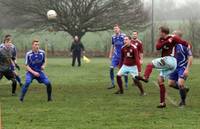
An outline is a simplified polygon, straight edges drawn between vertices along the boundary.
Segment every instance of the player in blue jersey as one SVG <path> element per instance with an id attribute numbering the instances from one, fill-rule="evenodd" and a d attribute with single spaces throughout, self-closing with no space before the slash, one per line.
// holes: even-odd
<path id="1" fill-rule="evenodd" d="M 192 60 L 193 58 L 192 54 L 191 49 L 184 46 L 180 44 L 177 44 L 175 47 L 175 57 L 177 61 L 177 66 L 176 70 L 172 73 L 170 75 L 168 83 L 170 87 L 172 87 L 176 89 L 179 89 L 180 96 L 181 98 L 181 102 L 179 104 L 180 107 L 182 107 L 186 105 L 185 98 L 186 100 L 186 93 L 187 93 L 189 89 L 185 87 L 185 83 L 186 79 L 188 76 L 189 70 L 192 64 Z M 182 33 L 179 31 L 175 31 L 174 34 L 180 37 L 182 36 Z"/>
<path id="2" fill-rule="evenodd" d="M 43 50 L 39 49 L 39 40 L 35 39 L 32 43 L 32 50 L 26 53 L 26 57 L 25 62 L 27 70 L 26 76 L 26 80 L 25 83 L 22 88 L 20 99 L 20 101 L 23 101 L 24 99 L 24 97 L 27 91 L 29 86 L 32 82 L 32 80 L 36 79 L 39 83 L 41 83 L 45 84 L 47 89 L 47 93 L 48 99 L 46 100 L 50 101 L 52 100 L 51 96 L 52 88 L 51 84 L 48 78 L 43 71 L 45 68 L 45 52 Z"/>
<path id="3" fill-rule="evenodd" d="M 109 55 L 110 60 L 111 58 L 110 72 L 111 86 L 107 88 L 110 89 L 111 89 L 115 87 L 114 80 L 114 68 L 118 67 L 120 61 L 121 55 L 121 49 L 124 44 L 124 40 L 125 34 L 121 33 L 119 25 L 115 25 L 114 28 L 114 33 L 115 33 L 112 37 L 112 43 Z M 127 89 L 128 83 L 128 78 L 129 77 L 125 76 L 125 85 Z"/>
<path id="4" fill-rule="evenodd" d="M 6 36 L 5 34 L 4 41 L 0 46 L 0 48 L 4 47 L 4 44 L 6 39 L 10 39 L 11 43 L 12 43 L 11 47 L 12 59 L 14 63 L 14 65 L 11 65 L 11 70 L 14 72 L 15 76 L 16 79 L 20 86 L 22 86 L 23 85 L 21 81 L 21 79 L 19 75 L 15 69 L 16 67 L 19 71 L 20 69 L 20 68 L 18 64 L 17 63 L 17 51 L 15 46 L 12 42 L 12 36 L 9 34 L 7 34 Z"/>

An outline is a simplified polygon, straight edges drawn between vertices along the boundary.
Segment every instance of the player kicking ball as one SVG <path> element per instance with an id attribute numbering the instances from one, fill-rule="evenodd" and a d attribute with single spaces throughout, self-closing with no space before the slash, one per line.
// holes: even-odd
<path id="1" fill-rule="evenodd" d="M 176 70 L 172 73 L 170 74 L 169 78 L 168 85 L 173 88 L 178 89 L 180 94 L 181 100 L 179 104 L 180 107 L 184 107 L 186 104 L 186 96 L 189 89 L 185 87 L 185 82 L 188 76 L 189 70 L 192 64 L 192 60 L 193 58 L 192 54 L 191 49 L 188 48 L 180 44 L 177 44 L 175 47 L 175 57 L 177 60 L 177 66 Z M 172 34 L 178 35 L 176 36 L 182 37 L 182 32 L 178 31 L 176 31 Z"/>
<path id="2" fill-rule="evenodd" d="M 45 52 L 43 50 L 39 49 L 39 40 L 36 40 L 36 39 L 32 41 L 32 50 L 26 53 L 26 57 L 25 62 L 27 71 L 26 75 L 26 79 L 25 83 L 22 88 L 21 92 L 20 101 L 23 102 L 25 95 L 28 89 L 28 88 L 32 82 L 32 80 L 36 79 L 39 83 L 41 83 L 45 84 L 47 89 L 47 93 L 48 99 L 46 100 L 50 101 L 52 100 L 51 96 L 52 88 L 51 84 L 48 78 L 43 71 L 45 67 Z"/>
<path id="3" fill-rule="evenodd" d="M 125 45 L 122 47 L 121 52 L 121 56 L 120 65 L 121 67 L 118 73 L 117 74 L 117 81 L 119 89 L 115 94 L 123 94 L 123 86 L 121 77 L 126 75 L 130 73 L 133 79 L 134 80 L 135 80 L 135 76 L 138 76 L 139 72 L 138 73 L 138 68 L 140 68 L 140 65 L 138 55 L 137 47 L 131 43 L 131 37 L 129 36 L 125 36 L 124 41 Z"/>
<path id="4" fill-rule="evenodd" d="M 149 63 L 146 67 L 144 75 L 144 77 L 138 76 L 136 78 L 145 82 L 148 82 L 148 80 L 152 72 L 153 68 L 157 69 L 161 72 L 160 73 L 158 77 L 158 83 L 160 90 L 160 102 L 159 106 L 156 107 L 159 108 L 164 108 L 166 107 L 165 98 L 165 94 L 166 92 L 164 84 L 164 80 L 173 72 L 174 72 L 177 66 L 177 61 L 175 57 L 174 56 L 174 48 L 176 44 L 181 44 L 187 47 L 188 47 L 188 43 L 180 38 L 180 37 L 173 35 L 169 35 L 169 28 L 167 27 L 163 27 L 163 26 L 159 28 L 160 32 L 160 37 L 157 42 L 156 47 L 157 50 L 161 50 L 161 58 L 159 58 L 152 60 L 152 63 Z"/>

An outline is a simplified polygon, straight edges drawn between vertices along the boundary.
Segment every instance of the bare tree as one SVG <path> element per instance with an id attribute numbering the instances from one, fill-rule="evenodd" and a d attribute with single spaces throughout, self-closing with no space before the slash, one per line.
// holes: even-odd
<path id="1" fill-rule="evenodd" d="M 93 32 L 106 30 L 111 29 L 114 24 L 119 24 L 124 27 L 128 28 L 141 29 L 145 28 L 147 26 L 148 18 L 148 14 L 143 8 L 143 3 L 139 0 L 0 0 L 0 4 L 1 4 L 8 9 L 7 14 L 11 16 L 16 18 L 15 21 L 19 24 L 14 24 L 18 27 L 37 28 L 43 30 L 48 28 L 53 25 L 54 29 L 57 31 L 66 31 L 72 36 L 79 35 L 77 36 L 81 37 L 87 32 Z M 46 16 L 47 11 L 51 9 L 56 11 L 58 15 L 57 19 L 54 21 L 49 21 Z"/>

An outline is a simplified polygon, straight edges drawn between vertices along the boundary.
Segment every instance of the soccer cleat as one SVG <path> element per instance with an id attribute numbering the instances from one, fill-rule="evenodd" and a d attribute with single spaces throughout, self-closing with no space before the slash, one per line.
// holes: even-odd
<path id="1" fill-rule="evenodd" d="M 50 102 L 53 101 L 51 98 L 46 101 Z"/>
<path id="2" fill-rule="evenodd" d="M 17 96 L 17 94 L 16 93 L 12 93 L 12 96 Z"/>
<path id="3" fill-rule="evenodd" d="M 115 88 L 115 85 L 111 85 L 111 86 L 106 89 L 111 89 Z"/>
<path id="4" fill-rule="evenodd" d="M 185 88 L 186 93 L 188 93 L 190 89 L 189 88 Z"/>
<path id="5" fill-rule="evenodd" d="M 23 98 L 18 99 L 21 101 L 19 102 L 23 102 Z"/>
<path id="6" fill-rule="evenodd" d="M 114 93 L 115 94 L 123 94 L 123 90 L 119 90 Z"/>
<path id="7" fill-rule="evenodd" d="M 182 101 L 179 103 L 179 107 L 181 107 L 181 108 L 186 106 L 186 103 Z"/>
<path id="8" fill-rule="evenodd" d="M 140 80 L 146 83 L 149 81 L 148 79 L 144 78 L 141 76 L 135 76 L 135 79 Z"/>
<path id="9" fill-rule="evenodd" d="M 23 85 L 23 83 L 18 84 L 20 85 L 21 88 Z"/>
<path id="10" fill-rule="evenodd" d="M 166 106 L 166 104 L 164 103 L 159 103 L 161 104 L 156 107 L 159 108 L 165 108 Z"/>
<path id="11" fill-rule="evenodd" d="M 144 96 L 148 95 L 144 92 L 145 93 L 140 93 L 140 96 Z"/>

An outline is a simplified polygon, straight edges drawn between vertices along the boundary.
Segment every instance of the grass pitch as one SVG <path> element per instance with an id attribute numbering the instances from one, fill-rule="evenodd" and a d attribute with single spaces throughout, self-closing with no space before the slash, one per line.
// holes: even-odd
<path id="1" fill-rule="evenodd" d="M 167 101 L 167 108 L 163 109 L 157 109 L 156 107 L 159 103 L 159 92 L 153 83 L 159 72 L 153 72 L 152 80 L 148 84 L 144 84 L 147 96 L 140 96 L 137 87 L 133 86 L 129 76 L 129 89 L 125 90 L 125 94 L 121 95 L 112 94 L 118 89 L 109 90 L 105 89 L 110 85 L 109 74 L 109 60 L 98 58 L 92 59 L 91 63 L 87 64 L 83 63 L 82 67 L 71 67 L 71 59 L 63 59 L 48 59 L 47 67 L 45 71 L 52 83 L 53 87 L 53 102 L 47 103 L 46 88 L 42 85 L 39 84 L 34 81 L 27 92 L 24 103 L 20 103 L 18 97 L 10 95 L 11 86 L 5 78 L 0 81 L 0 98 L 2 109 L 2 122 L 4 129 L 162 129 L 200 129 L 200 102 L 199 71 L 200 60 L 195 60 L 191 70 L 187 84 L 190 88 L 187 101 L 187 106 L 182 109 L 179 108 Z M 175 101 L 179 102 L 179 92 L 173 89 L 167 88 L 168 94 Z M 25 71 L 23 67 L 20 73 L 24 82 Z M 20 58 L 19 62 L 21 66 L 25 60 L 21 59 Z M 18 87 L 17 93 L 20 94 L 20 88 Z M 151 59 L 145 59 L 145 64 Z"/>

